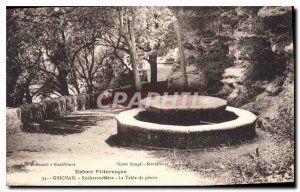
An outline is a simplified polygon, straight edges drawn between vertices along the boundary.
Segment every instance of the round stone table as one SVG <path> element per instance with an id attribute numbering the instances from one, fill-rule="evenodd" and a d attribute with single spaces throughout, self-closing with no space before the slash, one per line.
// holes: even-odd
<path id="1" fill-rule="evenodd" d="M 195 113 L 199 112 L 203 113 L 204 112 L 220 112 L 224 111 L 227 105 L 227 101 L 219 98 L 207 96 L 193 95 L 164 95 L 162 96 L 157 96 L 144 98 L 142 101 L 142 105 L 145 110 L 154 112 L 159 113 L 174 113 L 191 112 Z"/>
<path id="2" fill-rule="evenodd" d="M 199 125 L 185 126 L 171 125 L 141 121 L 136 118 L 141 113 L 146 110 L 142 108 L 137 108 L 122 112 L 116 116 L 117 124 L 117 128 L 119 139 L 130 145 L 159 148 L 194 149 L 199 148 L 214 147 L 223 144 L 228 145 L 240 143 L 240 142 L 251 139 L 255 137 L 255 130 L 256 116 L 248 111 L 228 106 L 224 112 L 236 114 L 237 118 L 233 120 L 227 121 L 222 123 Z"/>
<path id="3" fill-rule="evenodd" d="M 248 111 L 228 106 L 225 100 L 213 97 L 205 96 L 196 96 L 194 99 L 193 95 L 189 96 L 175 96 L 173 106 L 172 103 L 173 94 L 168 96 L 152 97 L 149 101 L 149 97 L 142 100 L 142 106 L 145 108 L 136 108 L 122 112 L 115 117 L 117 121 L 117 134 L 120 140 L 131 145 L 136 145 L 146 147 L 162 148 L 191 149 L 211 147 L 217 146 L 223 144 L 227 145 L 236 144 L 255 137 L 255 128 L 257 116 Z"/>

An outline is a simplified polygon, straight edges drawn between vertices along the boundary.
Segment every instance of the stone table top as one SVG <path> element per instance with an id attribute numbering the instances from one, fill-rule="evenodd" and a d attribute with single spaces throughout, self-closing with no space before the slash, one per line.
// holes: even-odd
<path id="1" fill-rule="evenodd" d="M 224 111 L 227 105 L 227 101 L 219 98 L 207 96 L 195 95 L 164 95 L 160 96 L 157 96 L 144 98 L 142 101 L 142 105 L 146 110 L 147 111 L 151 111 L 159 113 L 163 113 L 184 112 L 219 112 Z"/>

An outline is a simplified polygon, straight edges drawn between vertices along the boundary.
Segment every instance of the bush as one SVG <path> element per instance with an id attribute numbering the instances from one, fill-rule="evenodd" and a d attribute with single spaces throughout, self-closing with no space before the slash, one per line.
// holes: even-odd
<path id="1" fill-rule="evenodd" d="M 242 50 L 243 53 L 248 53 L 243 55 L 241 59 L 250 60 L 251 64 L 252 64 L 248 71 L 246 78 L 253 81 L 258 80 L 270 80 L 278 74 L 283 72 L 285 68 L 285 63 L 282 56 L 278 55 L 271 50 L 271 42 L 262 37 L 246 37 L 241 39 L 238 43 L 238 49 Z"/>
<path id="2" fill-rule="evenodd" d="M 116 87 L 116 88 L 125 86 L 130 85 L 133 81 L 133 75 L 129 73 L 132 73 L 127 71 L 129 70 L 127 70 L 123 72 L 118 75 L 112 82 L 112 87 Z"/>
<path id="3" fill-rule="evenodd" d="M 226 51 L 224 51 L 224 49 L 219 50 L 221 51 L 214 52 L 207 55 L 201 58 L 198 62 L 200 66 L 200 70 L 204 73 L 206 81 L 207 82 L 203 89 L 204 90 L 209 94 L 216 94 L 223 86 L 222 82 L 221 81 L 223 77 L 224 70 L 229 67 L 232 66 L 233 62 L 229 59 L 226 56 Z"/>
<path id="4" fill-rule="evenodd" d="M 232 180 L 231 182 L 235 184 L 265 183 L 284 182 L 294 182 L 294 142 L 285 144 L 278 144 L 284 146 L 279 150 L 268 150 L 265 154 L 257 156 L 248 156 L 246 160 L 243 158 L 239 159 L 237 162 L 232 164 L 230 168 L 231 170 Z"/>
<path id="5" fill-rule="evenodd" d="M 292 114 L 292 110 L 294 110 L 294 106 L 286 106 L 281 108 L 280 109 L 279 114 L 277 118 L 271 120 L 272 132 L 275 133 L 276 139 L 280 141 L 287 140 L 294 141 L 294 133 L 295 131 L 294 126 L 295 128 L 294 121 L 294 115 Z"/>

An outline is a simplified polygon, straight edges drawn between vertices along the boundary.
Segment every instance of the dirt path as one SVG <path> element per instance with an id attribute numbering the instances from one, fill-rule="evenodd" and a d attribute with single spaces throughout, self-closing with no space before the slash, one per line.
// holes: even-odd
<path id="1" fill-rule="evenodd" d="M 93 110 L 75 112 L 62 120 L 44 122 L 43 128 L 37 133 L 32 133 L 20 132 L 7 136 L 7 183 L 15 185 L 211 185 L 216 184 L 214 180 L 197 175 L 193 172 L 173 169 L 171 163 L 167 164 L 166 157 L 154 155 L 155 150 L 145 150 L 121 147 L 114 143 L 111 138 L 117 133 L 114 117 L 118 112 Z M 118 171 L 118 173 L 102 173 L 96 170 Z M 76 170 L 81 171 L 86 171 L 86 173 L 75 174 Z M 69 177 L 57 177 L 60 176 L 75 176 L 75 178 Z"/>

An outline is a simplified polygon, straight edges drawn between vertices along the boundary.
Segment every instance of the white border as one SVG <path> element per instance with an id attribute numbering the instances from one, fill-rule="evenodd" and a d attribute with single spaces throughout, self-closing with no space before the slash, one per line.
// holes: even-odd
<path id="1" fill-rule="evenodd" d="M 46 1 L 38 0 L 2 0 L 0 3 L 0 22 L 1 26 L 0 35 L 0 44 L 1 48 L 0 55 L 1 70 L 0 71 L 0 89 L 2 93 L 0 96 L 0 107 L 2 116 L 0 120 L 1 124 L 0 131 L 1 140 L 0 146 L 1 156 L 0 163 L 1 167 L 0 180 L 0 191 L 7 191 L 10 189 L 5 186 L 6 184 L 6 135 L 5 116 L 6 98 L 5 94 L 6 86 L 6 72 L 5 67 L 6 59 L 5 55 L 6 51 L 6 6 L 105 6 L 129 5 L 152 6 L 227 6 L 294 6 L 297 12 L 296 16 L 297 26 L 297 32 L 299 32 L 299 18 L 298 16 L 300 8 L 300 0 L 240 0 L 236 1 L 230 0 L 180 0 L 114 0 L 50 0 Z M 30 189 L 11 189 L 9 190 L 28 191 L 42 191 L 46 189 Z M 64 188 L 64 190 L 71 191 L 75 190 L 78 191 L 86 191 L 86 189 L 78 188 L 80 189 L 68 188 Z M 298 129 L 296 139 L 297 145 L 299 142 L 299 131 Z M 222 189 L 209 188 L 208 190 L 218 191 L 225 190 Z M 164 189 L 164 191 L 173 191 L 176 189 L 172 188 L 173 189 Z M 299 156 L 297 159 L 297 169 L 299 166 Z M 299 114 L 299 106 L 297 105 L 297 114 Z M 57 188 L 47 189 L 50 190 L 57 191 Z M 297 67 L 297 75 L 299 75 L 299 67 Z M 101 188 L 101 191 L 105 191 L 110 190 Z M 299 49 L 297 49 L 296 55 L 299 55 Z M 299 155 L 299 145 L 296 149 Z M 199 190 L 200 188 L 189 189 L 192 190 Z M 274 188 L 264 190 L 273 191 Z M 299 76 L 296 84 L 299 85 Z M 118 188 L 110 188 L 113 190 L 120 189 Z M 93 189 L 89 188 L 89 190 L 100 190 L 98 189 Z M 296 38 L 297 44 L 299 43 L 298 38 Z M 122 189 L 123 190 L 128 191 L 131 189 Z M 258 190 L 256 187 L 251 190 Z M 279 189 L 281 191 L 286 191 L 287 190 Z M 297 92 L 299 94 L 299 87 Z M 296 176 L 297 180 L 298 181 L 298 176 Z M 179 190 L 183 190 L 181 187 Z M 202 191 L 205 188 L 201 188 Z"/>
<path id="2" fill-rule="evenodd" d="M 41 6 L 39 5 L 48 6 L 57 6 L 61 5 L 72 6 L 101 6 L 99 5 L 108 6 L 108 5 L 115 6 L 123 5 L 132 6 L 172 6 L 222 6 L 265 6 L 269 5 L 276 6 L 291 6 L 295 4 L 295 1 L 288 0 L 282 1 L 284 0 L 262 0 L 258 1 L 242 0 L 237 1 L 227 0 L 221 0 L 223 1 L 217 0 L 179 0 L 151 0 L 147 1 L 135 0 L 92 0 L 88 1 L 78 0 L 72 0 L 68 1 L 58 0 L 45 1 L 37 0 L 11 0 L 6 2 L 6 5 L 13 6 Z"/>

